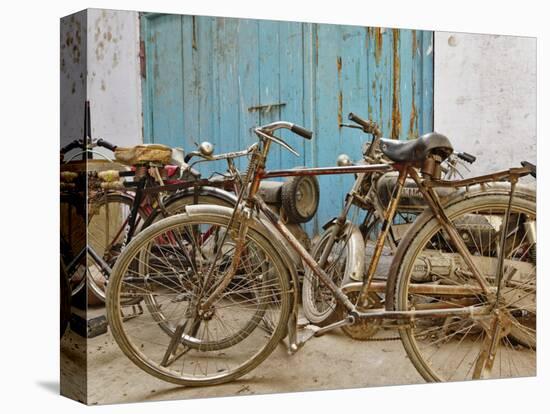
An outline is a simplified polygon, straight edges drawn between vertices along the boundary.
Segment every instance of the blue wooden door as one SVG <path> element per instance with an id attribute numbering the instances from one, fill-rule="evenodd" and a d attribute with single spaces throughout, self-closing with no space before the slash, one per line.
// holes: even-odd
<path id="1" fill-rule="evenodd" d="M 142 87 L 143 97 L 144 138 L 146 142 L 155 142 L 192 149 L 196 141 L 208 140 L 214 143 L 218 152 L 242 149 L 256 140 L 250 128 L 276 120 L 295 122 L 313 130 L 315 134 L 313 141 L 306 141 L 285 130 L 281 134 L 285 140 L 301 153 L 300 159 L 276 146 L 272 152 L 268 168 L 334 165 L 337 155 L 344 152 L 357 159 L 366 136 L 357 131 L 339 127 L 351 111 L 380 123 L 385 136 L 401 139 L 413 138 L 433 128 L 433 32 L 258 20 L 155 14 L 141 15 L 142 38 L 145 55 Z M 321 187 L 321 206 L 311 228 L 315 231 L 325 222 L 338 213 L 353 179 L 349 176 L 319 176 Z M 224 170 L 224 164 L 205 164 L 201 169 L 206 174 Z"/>

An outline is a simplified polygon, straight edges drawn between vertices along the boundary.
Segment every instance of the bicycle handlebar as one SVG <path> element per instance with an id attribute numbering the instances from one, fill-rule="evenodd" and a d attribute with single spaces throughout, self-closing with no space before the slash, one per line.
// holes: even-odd
<path id="1" fill-rule="evenodd" d="M 356 123 L 362 127 L 364 132 L 369 133 L 373 135 L 377 138 L 381 137 L 382 135 L 381 131 L 378 125 L 374 122 L 370 120 L 366 120 L 361 118 L 352 112 L 349 112 L 348 119 Z"/>
<path id="2" fill-rule="evenodd" d="M 98 139 L 96 143 L 97 145 L 98 146 L 103 147 L 113 152 L 115 152 L 117 145 L 115 145 L 107 141 L 102 139 Z"/>
<path id="3" fill-rule="evenodd" d="M 255 144 L 244 150 L 224 153 L 223 154 L 213 155 L 206 156 L 199 151 L 192 151 L 185 155 L 184 160 L 185 163 L 189 163 L 192 158 L 196 156 L 200 157 L 206 161 L 211 161 L 226 160 L 240 157 L 245 156 L 250 153 Z"/>
<path id="4" fill-rule="evenodd" d="M 65 146 L 61 148 L 60 152 L 62 153 L 60 154 L 64 154 L 74 149 L 82 147 L 82 141 L 80 140 L 74 140 Z"/>
<path id="5" fill-rule="evenodd" d="M 290 130 L 295 133 L 307 139 L 311 139 L 313 135 L 313 132 L 302 127 L 296 124 L 293 124 Z"/>
<path id="6" fill-rule="evenodd" d="M 307 139 L 311 139 L 313 135 L 313 132 L 297 124 L 292 123 L 284 121 L 278 121 L 259 127 L 258 130 L 269 133 L 270 134 L 279 129 L 288 129 L 296 134 L 301 136 Z"/>
<path id="7" fill-rule="evenodd" d="M 471 164 L 472 164 L 476 161 L 476 157 L 475 156 L 465 152 L 460 152 L 462 153 L 456 153 L 456 156 L 462 160 Z"/>
<path id="8" fill-rule="evenodd" d="M 96 146 L 103 147 L 113 152 L 115 152 L 117 145 L 111 143 L 103 139 L 98 139 L 98 140 L 88 145 L 84 146 L 83 140 L 75 140 L 60 149 L 61 154 L 65 154 L 70 151 L 74 149 L 80 148 L 84 151 L 88 150 Z"/>
<path id="9" fill-rule="evenodd" d="M 530 175 L 532 175 L 535 179 L 536 177 L 536 165 L 533 164 L 527 161 L 522 161 L 521 163 L 522 167 L 530 169 Z"/>

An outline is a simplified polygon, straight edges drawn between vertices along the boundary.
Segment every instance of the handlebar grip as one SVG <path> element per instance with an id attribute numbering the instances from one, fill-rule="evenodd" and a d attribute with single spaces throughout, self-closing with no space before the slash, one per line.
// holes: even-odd
<path id="1" fill-rule="evenodd" d="M 475 162 L 476 161 L 476 157 L 470 154 L 465 152 L 462 152 L 457 154 L 457 157 L 471 164 Z"/>
<path id="2" fill-rule="evenodd" d="M 184 161 L 185 163 L 189 163 L 189 162 L 193 156 L 195 154 L 191 153 L 189 153 L 184 156 Z"/>
<path id="3" fill-rule="evenodd" d="M 363 119 L 354 114 L 355 113 L 350 112 L 348 116 L 348 119 L 364 127 L 365 128 L 369 127 L 368 123 Z"/>
<path id="4" fill-rule="evenodd" d="M 531 170 L 531 173 L 530 173 L 535 179 L 536 177 L 536 165 L 533 164 L 527 161 L 522 161 L 521 164 L 524 168 L 527 168 Z"/>
<path id="5" fill-rule="evenodd" d="M 79 148 L 83 145 L 82 144 L 79 140 L 74 140 L 68 144 L 60 150 L 61 154 L 64 154 L 72 150 L 73 149 Z"/>
<path id="6" fill-rule="evenodd" d="M 97 144 L 97 145 L 105 148 L 113 152 L 115 152 L 117 145 L 112 144 L 109 142 L 102 139 L 98 139 Z"/>
<path id="7" fill-rule="evenodd" d="M 311 139 L 313 135 L 313 132 L 302 127 L 298 125 L 294 124 L 293 124 L 291 128 L 291 131 L 307 139 Z"/>

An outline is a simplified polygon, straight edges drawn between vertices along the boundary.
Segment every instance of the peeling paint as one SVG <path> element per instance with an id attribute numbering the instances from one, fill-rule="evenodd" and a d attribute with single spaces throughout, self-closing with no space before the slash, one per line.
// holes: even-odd
<path id="1" fill-rule="evenodd" d="M 391 128 L 391 138 L 395 139 L 399 139 L 401 127 L 400 98 L 400 66 L 399 45 L 400 31 L 397 29 L 393 29 L 393 62 L 392 85 L 392 105 Z"/>

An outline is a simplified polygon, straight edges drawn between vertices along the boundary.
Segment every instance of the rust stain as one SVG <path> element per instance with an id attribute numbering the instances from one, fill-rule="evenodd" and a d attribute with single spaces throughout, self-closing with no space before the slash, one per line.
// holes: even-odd
<path id="1" fill-rule="evenodd" d="M 415 99 L 416 91 L 416 81 L 413 73 L 412 90 L 412 95 L 411 112 L 409 122 L 408 138 L 411 139 L 417 138 L 419 134 L 418 129 L 418 111 L 416 105 Z"/>
<path id="2" fill-rule="evenodd" d="M 382 124 L 384 118 L 383 117 L 383 105 L 382 96 L 380 93 L 379 100 L 379 118 Z"/>
<path id="3" fill-rule="evenodd" d="M 400 34 L 399 29 L 392 29 L 393 33 L 393 66 L 392 83 L 393 87 L 392 94 L 391 138 L 398 139 L 400 135 L 401 127 L 401 118 L 399 98 L 400 96 L 400 67 L 399 50 Z"/>
<path id="4" fill-rule="evenodd" d="M 411 112 L 409 120 L 408 138 L 411 139 L 417 138 L 419 136 L 418 125 L 418 110 L 416 106 L 415 98 L 416 92 L 416 77 L 413 69 L 412 89 L 412 93 Z M 415 29 L 412 32 L 412 55 L 413 63 L 416 56 L 418 49 L 417 33 Z"/>
<path id="5" fill-rule="evenodd" d="M 75 21 L 72 26 L 65 34 L 65 38 L 61 46 L 62 50 L 68 50 L 64 53 L 69 55 L 67 57 L 75 64 L 79 64 L 81 55 L 80 49 L 81 39 L 81 27 L 79 22 Z M 62 70 L 65 70 L 65 61 L 63 58 L 62 63 Z"/>
<path id="6" fill-rule="evenodd" d="M 338 123 L 339 128 L 340 126 L 343 122 L 343 114 L 342 116 L 343 110 L 343 96 L 342 91 L 340 91 L 338 97 L 338 113 L 337 117 Z"/>
<path id="7" fill-rule="evenodd" d="M 81 45 L 81 25 L 80 21 L 76 21 L 75 25 L 76 27 L 75 35 L 76 41 L 78 45 Z"/>
<path id="8" fill-rule="evenodd" d="M 97 61 L 102 61 L 104 57 L 105 53 L 105 46 L 103 42 L 104 41 L 100 41 L 97 46 L 95 52 Z"/>
<path id="9" fill-rule="evenodd" d="M 340 128 L 340 126 L 343 122 L 343 94 L 341 88 L 342 63 L 342 59 L 341 56 L 337 56 L 336 62 L 338 77 L 338 82 L 340 90 L 339 92 L 338 99 L 338 110 L 337 117 L 338 125 Z"/>
<path id="10" fill-rule="evenodd" d="M 414 87 L 414 81 L 413 83 L 413 93 L 412 98 L 411 113 L 409 121 L 409 126 L 408 137 L 409 139 L 413 139 L 418 137 L 418 113 L 415 102 Z"/>
<path id="11" fill-rule="evenodd" d="M 375 50 L 374 54 L 377 65 L 380 61 L 382 53 L 383 41 L 383 32 L 382 28 L 369 28 L 368 33 L 370 37 L 374 38 Z"/>

